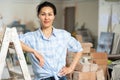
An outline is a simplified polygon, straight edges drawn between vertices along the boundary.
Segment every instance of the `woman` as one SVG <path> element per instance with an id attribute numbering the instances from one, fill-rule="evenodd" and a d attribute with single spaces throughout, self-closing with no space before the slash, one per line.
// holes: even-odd
<path id="1" fill-rule="evenodd" d="M 69 32 L 66 31 L 61 29 L 55 29 L 57 28 L 53 27 L 53 23 L 55 18 L 56 12 L 56 7 L 51 3 L 46 1 L 38 5 L 37 10 L 37 15 L 40 21 L 40 28 L 37 30 L 33 32 L 29 32 L 25 34 L 20 36 L 21 43 L 23 50 L 31 53 L 30 56 L 31 61 L 33 69 L 33 71 L 35 75 L 35 80 L 67 80 L 65 76 L 65 75 L 70 73 L 73 72 L 74 69 L 78 61 L 82 55 L 82 48 L 79 42 L 71 36 Z M 76 54 L 73 61 L 69 67 L 66 67 L 66 57 L 67 51 L 77 52 L 76 53 Z"/>

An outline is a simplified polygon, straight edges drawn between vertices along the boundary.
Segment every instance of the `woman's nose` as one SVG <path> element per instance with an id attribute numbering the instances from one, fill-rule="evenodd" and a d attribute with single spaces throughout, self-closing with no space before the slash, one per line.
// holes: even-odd
<path id="1" fill-rule="evenodd" d="M 45 19 L 48 19 L 48 15 L 45 15 Z"/>

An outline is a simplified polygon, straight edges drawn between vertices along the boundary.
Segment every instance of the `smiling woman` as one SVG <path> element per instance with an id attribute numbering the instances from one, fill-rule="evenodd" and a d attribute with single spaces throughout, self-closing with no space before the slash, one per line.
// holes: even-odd
<path id="1" fill-rule="evenodd" d="M 31 61 L 33 69 L 33 71 L 35 75 L 35 80 L 67 80 L 66 78 L 66 74 L 73 72 L 77 63 L 82 56 L 82 50 L 83 50 L 80 43 L 73 37 L 72 37 L 70 33 L 64 30 L 60 29 L 56 29 L 53 25 L 53 24 L 55 17 L 56 13 L 57 13 L 55 5 L 49 2 L 45 1 L 46 2 L 40 3 L 37 7 L 37 16 L 40 22 L 40 26 L 39 29 L 33 32 L 29 32 L 22 35 L 20 35 L 21 44 L 24 51 L 31 53 L 30 56 Z M 73 61 L 67 68 L 66 63 L 66 57 L 67 51 L 75 52 L 76 53 Z"/>
<path id="2" fill-rule="evenodd" d="M 43 30 L 44 35 L 48 38 L 49 38 L 52 32 L 52 26 L 55 16 L 51 7 L 45 7 L 40 10 L 42 11 L 40 11 L 38 16 L 40 20 L 42 30 Z M 47 30 L 47 31 L 46 32 L 46 30 Z"/>

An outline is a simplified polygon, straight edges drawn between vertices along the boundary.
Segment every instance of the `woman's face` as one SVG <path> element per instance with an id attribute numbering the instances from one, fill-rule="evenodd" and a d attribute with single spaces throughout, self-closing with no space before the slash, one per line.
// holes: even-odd
<path id="1" fill-rule="evenodd" d="M 40 20 L 41 26 L 44 28 L 52 27 L 53 22 L 55 17 L 53 10 L 51 7 L 43 7 L 40 12 L 38 16 Z"/>

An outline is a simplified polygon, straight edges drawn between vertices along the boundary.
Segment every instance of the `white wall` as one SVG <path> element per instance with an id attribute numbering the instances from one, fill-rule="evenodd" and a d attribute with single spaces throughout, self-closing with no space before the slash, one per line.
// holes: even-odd
<path id="1" fill-rule="evenodd" d="M 101 32 L 107 32 L 108 30 L 108 26 L 109 24 L 112 28 L 112 32 L 119 33 L 120 33 L 120 1 L 118 2 L 114 2 L 116 1 L 110 2 L 111 1 L 108 2 L 104 0 L 99 0 L 99 28 L 98 26 L 99 36 Z M 111 17 L 111 23 L 109 23 L 109 19 L 111 15 L 112 19 Z"/>
<path id="2" fill-rule="evenodd" d="M 21 24 L 26 24 L 26 25 L 28 29 L 32 29 L 33 30 L 35 28 L 39 27 L 39 21 L 36 15 L 36 6 L 42 1 L 31 1 L 33 0 L 27 1 L 22 1 L 12 0 L 11 2 L 6 0 L 1 2 L 0 3 L 0 15 L 2 15 L 5 23 L 7 25 L 14 21 L 15 20 L 20 20 L 21 22 Z M 61 18 L 63 17 L 60 17 L 64 15 L 60 13 L 63 13 L 62 9 L 61 5 L 62 7 L 60 0 L 59 2 L 57 1 L 50 0 L 53 1 L 53 4 L 54 2 L 56 6 L 58 10 L 57 9 L 57 14 L 56 19 L 54 23 L 54 26 L 60 28 L 64 28 L 64 26 L 62 26 L 62 20 Z"/>
<path id="3" fill-rule="evenodd" d="M 76 10 L 75 15 L 76 13 L 75 20 L 76 25 L 77 23 L 76 28 L 78 29 L 79 27 L 80 29 L 83 24 L 85 21 L 85 28 L 87 28 L 90 32 L 95 40 L 95 46 L 96 44 L 96 43 L 98 35 L 98 10 L 99 12 L 98 8 L 99 10 L 98 6 L 99 2 L 98 4 L 98 0 L 87 0 L 89 1 L 85 0 L 81 0 L 83 1 L 77 0 L 73 1 L 64 1 L 63 5 L 63 9 L 64 11 L 65 7 L 69 7 L 74 6 L 76 7 Z M 63 19 L 63 23 L 64 25 L 64 21 Z"/>
<path id="4" fill-rule="evenodd" d="M 56 19 L 54 23 L 54 26 L 58 28 L 64 28 L 64 11 L 65 7 L 69 7 L 74 6 L 76 7 L 76 17 L 75 22 L 78 23 L 78 28 L 80 28 L 84 21 L 86 24 L 86 26 L 85 27 L 89 29 L 93 35 L 94 36 L 96 37 L 97 36 L 98 28 L 98 1 L 96 0 L 81 1 L 77 0 L 73 1 L 74 0 L 69 1 L 53 0 L 47 0 L 50 1 L 54 3 L 55 3 L 55 4 L 57 8 L 57 12 Z M 20 20 L 22 24 L 26 24 L 28 28 L 37 27 L 39 26 L 38 20 L 36 14 L 36 7 L 38 3 L 39 5 L 40 0 L 34 1 L 30 0 L 30 2 L 28 1 L 23 1 L 25 0 L 20 1 L 18 0 L 14 0 L 11 2 L 8 0 L 6 1 L 0 2 L 0 15 L 1 13 L 4 19 L 4 21 L 6 24 L 10 24 L 13 21 L 17 19 L 19 19 Z"/>
<path id="5" fill-rule="evenodd" d="M 33 22 L 33 23 L 37 21 L 36 12 L 36 7 L 37 3 L 21 3 L 13 2 L 9 2 L 3 1 L 5 2 L 1 2 L 0 5 L 0 13 L 3 17 L 5 24 L 7 25 L 14 21 L 15 20 L 20 20 L 21 22 L 21 24 L 27 24 Z M 34 25 L 33 27 L 35 27 Z"/>
<path id="6" fill-rule="evenodd" d="M 76 22 L 78 22 L 78 26 L 81 27 L 81 24 L 82 26 L 84 22 L 85 23 L 85 27 L 89 30 L 90 30 L 90 31 L 94 37 L 97 37 L 98 33 L 98 1 L 90 1 L 86 2 L 82 2 L 78 3 L 76 7 L 77 7 L 76 12 Z"/>

